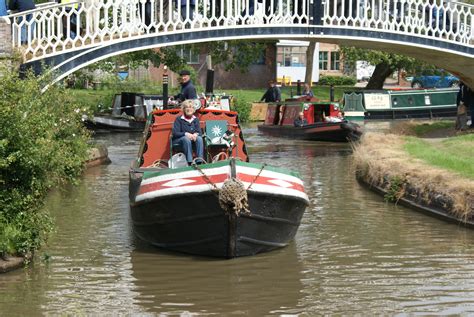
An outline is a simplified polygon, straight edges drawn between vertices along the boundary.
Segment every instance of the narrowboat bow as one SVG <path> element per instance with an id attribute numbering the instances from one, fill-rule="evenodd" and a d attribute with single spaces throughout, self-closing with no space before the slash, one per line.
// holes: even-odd
<path id="1" fill-rule="evenodd" d="M 253 255 L 286 246 L 295 236 L 303 214 L 309 202 L 302 181 L 296 173 L 258 163 L 249 163 L 244 140 L 235 112 L 210 110 L 203 109 L 196 113 L 200 120 L 202 129 L 206 132 L 205 142 L 206 152 L 205 164 L 188 166 L 186 162 L 180 166 L 179 154 L 170 145 L 171 128 L 176 117 L 181 114 L 179 110 L 163 110 L 155 111 L 148 121 L 137 159 L 132 164 L 130 171 L 130 204 L 134 231 L 139 238 L 163 249 L 198 255 L 228 258 Z M 230 134 L 234 138 L 225 142 L 218 142 Z"/>

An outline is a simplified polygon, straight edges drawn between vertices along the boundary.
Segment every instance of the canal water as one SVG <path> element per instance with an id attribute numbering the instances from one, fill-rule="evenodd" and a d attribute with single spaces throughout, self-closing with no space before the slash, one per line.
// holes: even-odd
<path id="1" fill-rule="evenodd" d="M 5 316 L 126 314 L 146 316 L 157 315 L 235 315 L 264 316 L 268 315 L 303 316 L 330 314 L 364 315 L 369 314 L 474 314 L 474 231 L 441 221 L 399 206 L 388 204 L 380 197 L 360 186 L 355 179 L 351 163 L 351 149 L 349 145 L 311 142 L 266 137 L 251 126 L 244 129 L 251 160 L 293 169 L 301 173 L 311 202 L 294 241 L 284 249 L 251 257 L 228 260 L 220 260 L 168 253 L 145 245 L 136 239 L 131 228 L 128 200 L 128 167 L 137 152 L 140 134 L 98 134 L 95 140 L 108 146 L 111 164 L 88 169 L 80 185 L 60 187 L 51 194 L 48 204 L 57 224 L 57 229 L 46 247 L 37 253 L 35 261 L 27 268 L 0 275 L 0 314 Z"/>

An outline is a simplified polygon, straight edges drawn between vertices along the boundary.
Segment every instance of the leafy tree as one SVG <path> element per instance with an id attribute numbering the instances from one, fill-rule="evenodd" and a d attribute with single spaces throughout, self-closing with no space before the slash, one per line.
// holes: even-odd
<path id="1" fill-rule="evenodd" d="M 191 49 L 195 54 L 203 51 L 208 52 L 211 57 L 214 65 L 220 64 L 224 66 L 225 70 L 239 69 L 242 73 L 248 71 L 248 67 L 262 56 L 266 44 L 243 41 L 217 41 L 219 42 L 202 43 L 185 46 L 186 49 Z M 111 73 L 117 70 L 120 65 L 126 65 L 132 69 L 142 66 L 147 67 L 149 62 L 156 67 L 162 65 L 167 65 L 170 70 L 177 71 L 186 67 L 186 62 L 179 54 L 181 47 L 177 46 L 171 47 L 163 47 L 158 50 L 152 49 L 144 50 L 128 53 L 113 57 L 107 59 L 96 63 L 88 67 L 88 70 L 92 71 L 97 69 Z"/>
<path id="2" fill-rule="evenodd" d="M 51 188 L 67 181 L 75 181 L 82 171 L 87 156 L 89 136 L 81 121 L 82 111 L 79 106 L 64 89 L 55 85 L 42 93 L 43 83 L 30 75 L 24 80 L 19 79 L 17 72 L 1 69 L 2 79 L 0 83 L 0 247 L 0 256 L 7 254 L 24 254 L 39 247 L 52 227 L 49 215 L 42 209 L 45 197 Z"/>
<path id="3" fill-rule="evenodd" d="M 156 67 L 158 67 L 162 64 L 167 65 L 170 69 L 175 71 L 183 68 L 186 64 L 185 60 L 179 56 L 179 47 L 165 47 L 158 50 L 150 49 L 137 51 L 119 55 L 107 59 L 93 64 L 87 68 L 92 71 L 98 69 L 110 73 L 116 71 L 119 66 L 126 65 L 132 69 L 136 69 L 141 66 L 147 67 L 149 62 Z"/>
<path id="4" fill-rule="evenodd" d="M 404 70 L 409 73 L 420 73 L 426 71 L 433 71 L 436 66 L 429 65 L 413 58 L 397 54 L 351 47 L 341 47 L 341 52 L 344 58 L 344 62 L 349 64 L 349 66 L 355 67 L 356 61 L 361 60 L 366 61 L 375 66 L 375 69 L 365 89 L 382 89 L 384 81 L 397 70 Z"/>
<path id="5" fill-rule="evenodd" d="M 259 43 L 237 40 L 233 40 L 224 42 L 220 41 L 208 43 L 204 43 L 197 45 L 202 50 L 206 50 L 211 57 L 214 64 L 223 65 L 226 71 L 237 69 L 244 73 L 248 71 L 249 66 L 257 61 L 261 58 L 265 51 L 266 43 Z"/>

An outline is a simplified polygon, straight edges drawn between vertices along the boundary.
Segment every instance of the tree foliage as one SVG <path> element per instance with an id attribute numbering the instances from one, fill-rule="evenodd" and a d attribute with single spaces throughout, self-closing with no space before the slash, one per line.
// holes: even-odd
<path id="1" fill-rule="evenodd" d="M 381 89 L 386 78 L 393 74 L 396 70 L 404 70 L 408 73 L 416 74 L 428 71 L 433 71 L 437 67 L 425 63 L 413 58 L 402 55 L 379 51 L 363 49 L 352 47 L 341 47 L 341 52 L 344 58 L 344 62 L 350 66 L 355 67 L 357 61 L 363 60 L 368 62 L 376 67 L 373 74 L 366 87 L 368 89 Z"/>
<path id="2" fill-rule="evenodd" d="M 19 80 L 17 73 L 2 69 L 2 79 L 0 83 L 0 204 L 0 254 L 23 254 L 40 246 L 51 229 L 51 222 L 47 213 L 42 210 L 44 200 L 50 188 L 66 181 L 74 181 L 81 173 L 87 156 L 89 136 L 81 121 L 82 112 L 77 104 L 63 88 L 55 86 L 50 87 L 45 93 L 41 92 L 43 83 L 30 75 L 26 80 Z"/>
<path id="3" fill-rule="evenodd" d="M 206 50 L 211 55 L 213 63 L 216 65 L 222 65 L 226 71 L 237 69 L 244 73 L 247 72 L 250 65 L 256 62 L 264 56 L 266 44 L 264 43 L 258 43 L 245 41 L 234 40 L 225 42 L 221 41 L 213 42 L 209 43 L 199 44 L 200 50 Z"/>
<path id="4" fill-rule="evenodd" d="M 87 68 L 92 71 L 98 69 L 105 72 L 111 73 L 117 70 L 121 66 L 126 66 L 131 69 L 136 69 L 141 66 L 146 67 L 151 63 L 153 66 L 158 67 L 162 64 L 167 65 L 169 69 L 176 71 L 184 67 L 186 64 L 185 60 L 180 56 L 178 47 L 165 47 L 158 50 L 148 49 L 123 54 L 109 58 L 105 60 L 95 63 Z"/>
<path id="5" fill-rule="evenodd" d="M 259 60 L 264 52 L 265 44 L 243 41 L 217 41 L 219 42 L 202 43 L 183 46 L 163 47 L 159 49 L 151 49 L 132 52 L 112 57 L 89 66 L 88 69 L 92 71 L 98 69 L 110 73 L 114 72 L 121 66 L 126 66 L 132 69 L 136 69 L 141 66 L 146 67 L 151 63 L 155 68 L 165 64 L 171 71 L 178 71 L 186 67 L 186 61 L 180 56 L 180 49 L 189 50 L 196 54 L 203 52 L 211 55 L 214 65 L 223 65 L 226 71 L 238 69 L 242 72 L 246 72 L 251 64 Z"/>

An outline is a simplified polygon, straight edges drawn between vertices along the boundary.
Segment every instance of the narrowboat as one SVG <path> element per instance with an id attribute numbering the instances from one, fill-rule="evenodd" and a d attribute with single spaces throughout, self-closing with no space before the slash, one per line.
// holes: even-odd
<path id="1" fill-rule="evenodd" d="M 354 92 L 345 92 L 343 96 L 345 117 L 351 120 L 378 119 L 400 119 L 423 118 L 431 118 L 456 117 L 456 99 L 458 88 L 439 89 L 415 89 L 393 90 L 365 90 Z"/>
<path id="2" fill-rule="evenodd" d="M 180 152 L 173 148 L 171 141 L 172 127 L 176 117 L 182 114 L 177 108 L 166 110 L 155 110 L 148 119 L 137 157 L 132 163 L 129 173 L 129 192 L 131 216 L 134 233 L 141 239 L 157 247 L 167 250 L 203 256 L 230 258 L 253 255 L 286 246 L 295 236 L 303 214 L 309 203 L 302 181 L 297 173 L 261 163 L 250 163 L 245 143 L 236 112 L 211 109 L 202 109 L 194 113 L 200 120 L 205 142 L 205 158 L 196 158 L 201 164 L 188 164 Z"/>
<path id="3" fill-rule="evenodd" d="M 99 130 L 131 132 L 135 131 L 142 132 L 145 127 L 148 113 L 150 113 L 154 108 L 162 106 L 162 96 L 156 95 L 149 95 L 134 93 L 123 93 L 115 95 L 112 107 L 108 109 L 102 109 L 103 112 L 96 114 L 90 119 L 86 118 L 85 121 L 86 127 L 92 130 Z"/>
<path id="4" fill-rule="evenodd" d="M 284 103 L 269 104 L 267 110 L 264 124 L 258 125 L 259 130 L 270 135 L 288 137 L 306 140 L 319 141 L 341 142 L 354 141 L 358 140 L 362 134 L 362 130 L 358 124 L 348 121 L 343 117 L 338 103 L 317 101 L 313 98 L 307 99 L 292 101 L 288 101 Z M 303 112 L 307 124 L 295 127 L 294 123 L 300 112 Z"/>

